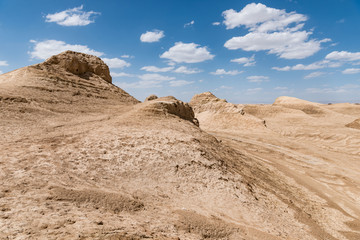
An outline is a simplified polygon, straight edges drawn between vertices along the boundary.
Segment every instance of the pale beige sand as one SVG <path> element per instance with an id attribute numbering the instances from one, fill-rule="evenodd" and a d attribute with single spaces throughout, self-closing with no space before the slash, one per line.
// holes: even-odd
<path id="1" fill-rule="evenodd" d="M 76 73 L 76 67 L 65 68 L 66 64 L 47 63 L 20 69 L 0 76 L 0 133 L 0 239 L 7 239 L 359 239 L 360 235 L 360 163 L 360 130 L 344 126 L 359 118 L 360 105 L 322 105 L 291 99 L 277 101 L 275 105 L 236 105 L 217 99 L 214 95 L 198 96 L 189 105 L 171 97 L 159 98 L 141 103 L 103 78 L 107 74 L 88 65 L 86 72 Z M 106 70 L 102 63 L 88 55 L 66 54 L 59 59 L 78 58 L 75 62 L 88 61 Z M 190 106 L 194 107 L 200 127 Z"/>

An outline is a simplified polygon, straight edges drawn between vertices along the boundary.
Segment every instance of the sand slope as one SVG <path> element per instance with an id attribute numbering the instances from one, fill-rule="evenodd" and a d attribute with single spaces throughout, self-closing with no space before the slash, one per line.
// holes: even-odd
<path id="1" fill-rule="evenodd" d="M 171 97 L 157 98 L 141 103 L 109 82 L 105 65 L 100 72 L 94 70 L 102 62 L 87 55 L 68 52 L 55 57 L 62 64 L 48 63 L 27 67 L 0 76 L 0 131 L 2 135 L 0 143 L 0 238 L 21 239 L 268 239 L 358 239 L 360 233 L 359 210 L 359 151 L 353 146 L 358 146 L 359 134 L 357 129 L 348 128 L 344 125 L 356 119 L 355 115 L 342 113 L 320 105 L 326 116 L 309 114 L 301 110 L 282 106 L 236 105 L 219 100 L 209 92 L 196 97 L 188 104 Z M 75 65 L 86 61 L 84 70 L 77 74 Z M 329 116 L 337 116 L 334 121 Z"/>
<path id="2" fill-rule="evenodd" d="M 201 128 L 207 131 L 224 131 L 231 132 L 244 131 L 248 130 L 255 131 L 260 128 L 260 132 L 266 130 L 266 125 L 263 119 L 258 118 L 252 115 L 246 114 L 243 105 L 228 103 L 226 100 L 217 98 L 216 96 L 209 92 L 205 92 L 207 93 L 198 94 L 193 97 L 189 103 L 194 110 L 196 117 L 201 124 Z"/>

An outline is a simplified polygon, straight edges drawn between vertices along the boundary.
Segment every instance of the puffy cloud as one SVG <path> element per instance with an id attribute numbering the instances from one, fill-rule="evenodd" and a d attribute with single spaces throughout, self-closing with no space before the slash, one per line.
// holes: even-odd
<path id="1" fill-rule="evenodd" d="M 172 61 L 179 63 L 183 62 L 188 63 L 195 63 L 213 59 L 214 55 L 210 54 L 206 47 L 201 47 L 197 44 L 193 43 L 188 43 L 176 42 L 175 45 L 165 52 L 159 57 L 164 58 L 166 58 Z"/>
<path id="2" fill-rule="evenodd" d="M 272 69 L 279 71 L 290 71 L 291 69 L 291 67 L 290 66 L 287 66 L 283 67 L 272 67 Z"/>
<path id="3" fill-rule="evenodd" d="M 249 58 L 244 57 L 235 59 L 232 59 L 231 62 L 233 62 L 237 63 L 242 64 L 246 67 L 250 66 L 254 66 L 256 63 L 255 59 L 255 55 L 251 55 L 253 56 Z"/>
<path id="4" fill-rule="evenodd" d="M 161 41 L 159 40 L 165 36 L 163 31 L 157 30 L 153 30 L 155 31 L 148 31 L 145 33 L 141 34 L 140 38 L 141 42 L 146 42 L 150 43 L 152 42 L 156 42 Z"/>
<path id="5" fill-rule="evenodd" d="M 192 74 L 194 74 L 202 72 L 202 70 L 195 68 L 194 69 L 188 68 L 184 66 L 181 66 L 174 70 L 175 73 Z"/>
<path id="6" fill-rule="evenodd" d="M 308 41 L 308 37 L 311 33 L 305 31 L 301 31 L 295 32 L 286 31 L 284 32 L 275 32 L 271 33 L 255 32 L 251 32 L 244 36 L 238 37 L 234 37 L 227 41 L 224 46 L 231 50 L 241 49 L 247 51 L 256 51 L 267 50 L 271 54 L 277 54 L 280 58 L 289 59 L 302 59 L 308 57 L 312 55 L 321 49 L 320 42 L 321 41 L 311 40 Z"/>
<path id="7" fill-rule="evenodd" d="M 212 25 L 217 26 L 221 24 L 220 22 L 213 22 Z"/>
<path id="8" fill-rule="evenodd" d="M 185 28 L 194 24 L 195 23 L 193 19 L 191 22 L 185 24 L 184 27 Z"/>
<path id="9" fill-rule="evenodd" d="M 338 51 L 334 51 L 330 53 L 324 58 L 330 60 L 348 61 L 356 61 L 360 60 L 360 52 L 356 52 Z"/>
<path id="10" fill-rule="evenodd" d="M 102 58 L 102 59 L 109 67 L 110 68 L 120 68 L 129 67 L 131 64 L 121 59 L 117 58 Z"/>
<path id="11" fill-rule="evenodd" d="M 239 13 L 232 9 L 227 10 L 223 12 L 224 19 L 224 23 L 228 29 L 232 29 L 236 27 L 244 26 L 253 30 L 264 32 L 267 31 L 282 30 L 289 25 L 293 23 L 298 23 L 306 21 L 307 17 L 304 15 L 293 12 L 287 13 L 286 11 L 268 7 L 265 5 L 260 3 L 256 4 L 254 3 L 246 5 Z"/>
<path id="12" fill-rule="evenodd" d="M 168 72 L 174 69 L 174 67 L 167 67 L 161 68 L 154 66 L 145 66 L 140 69 L 148 72 Z"/>
<path id="13" fill-rule="evenodd" d="M 6 62 L 8 61 L 0 61 L 0 66 L 7 66 L 10 65 Z"/>
<path id="14" fill-rule="evenodd" d="M 306 16 L 292 12 L 288 13 L 284 10 L 270 8 L 260 3 L 258 4 L 253 3 L 246 5 L 239 13 L 232 9 L 223 12 L 224 19 L 224 24 L 230 29 L 237 27 L 244 26 L 249 29 L 249 33 L 243 36 L 234 37 L 228 40 L 224 45 L 227 48 L 231 50 L 241 49 L 247 51 L 267 51 L 271 54 L 277 54 L 280 58 L 291 59 L 302 59 L 310 56 L 317 52 L 321 49 L 321 43 L 330 41 L 330 39 L 316 40 L 308 38 L 313 32 L 301 31 L 304 25 L 302 22 L 307 20 Z"/>
<path id="15" fill-rule="evenodd" d="M 188 85 L 193 83 L 193 81 L 179 80 L 173 80 L 175 81 L 170 81 L 169 84 L 171 87 L 178 87 Z"/>
<path id="16" fill-rule="evenodd" d="M 360 73 L 360 68 L 349 68 L 344 70 L 341 72 L 344 74 L 355 74 Z"/>
<path id="17" fill-rule="evenodd" d="M 313 72 L 309 74 L 304 77 L 304 79 L 306 79 L 315 78 L 323 75 L 327 73 L 324 72 Z"/>
<path id="18" fill-rule="evenodd" d="M 307 65 L 299 64 L 296 65 L 292 67 L 292 70 L 312 70 L 321 69 L 326 67 L 326 65 L 320 62 L 319 63 L 315 63 Z"/>
<path id="19" fill-rule="evenodd" d="M 62 41 L 52 40 L 47 40 L 40 42 L 36 42 L 38 41 L 31 40 L 30 42 L 34 44 L 32 51 L 29 52 L 31 58 L 42 59 L 46 59 L 52 56 L 68 50 L 70 50 L 84 53 L 94 55 L 99 57 L 100 56 L 104 55 L 104 53 L 103 52 L 99 52 L 89 48 L 88 46 L 84 45 L 76 45 L 68 44 Z"/>
<path id="20" fill-rule="evenodd" d="M 246 78 L 250 81 L 248 82 L 259 83 L 266 81 L 270 80 L 269 79 L 269 77 L 267 76 L 262 76 L 256 75 L 254 76 L 249 76 Z"/>
<path id="21" fill-rule="evenodd" d="M 83 5 L 79 6 L 81 7 L 77 7 L 70 9 L 65 10 L 57 13 L 51 14 L 46 15 L 46 22 L 54 22 L 60 25 L 65 26 L 84 26 L 94 22 L 94 21 L 95 20 L 91 19 L 94 15 L 100 14 L 100 13 L 92 11 L 87 12 L 82 10 L 83 9 Z"/>
<path id="22" fill-rule="evenodd" d="M 211 72 L 211 74 L 216 75 L 234 75 L 232 76 L 240 74 L 244 71 L 230 70 L 232 71 L 226 71 L 223 69 L 218 69 L 214 72 Z"/>
<path id="23" fill-rule="evenodd" d="M 126 73 L 124 72 L 117 73 L 115 72 L 111 72 L 111 76 L 114 77 L 135 77 L 135 75 Z"/>

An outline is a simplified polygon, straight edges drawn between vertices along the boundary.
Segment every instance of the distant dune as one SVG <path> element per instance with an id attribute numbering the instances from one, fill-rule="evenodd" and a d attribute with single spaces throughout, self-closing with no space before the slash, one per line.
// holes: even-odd
<path id="1" fill-rule="evenodd" d="M 253 239 L 360 239 L 360 105 L 348 104 L 325 105 L 290 97 L 278 97 L 272 105 L 232 104 L 207 92 L 195 95 L 188 104 L 170 96 L 166 97 L 150 96 L 142 103 L 113 84 L 108 67 L 99 57 L 68 51 L 50 58 L 43 63 L 21 68 L 0 76 L 0 207 L 0 239 Z"/>

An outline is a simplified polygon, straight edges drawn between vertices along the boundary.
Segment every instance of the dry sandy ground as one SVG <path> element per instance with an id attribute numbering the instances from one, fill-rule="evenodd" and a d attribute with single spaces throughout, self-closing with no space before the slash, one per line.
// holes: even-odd
<path id="1" fill-rule="evenodd" d="M 360 239 L 360 130 L 356 128 L 356 121 L 360 116 L 360 106 L 352 104 L 323 105 L 285 97 L 277 99 L 273 105 L 235 105 L 219 99 L 209 93 L 195 96 L 189 105 L 170 97 L 160 98 L 141 103 L 111 83 L 103 63 L 91 56 L 68 52 L 42 64 L 23 68 L 0 76 L 0 239 L 7 239 Z M 194 111 L 200 125 L 194 118 Z"/>

